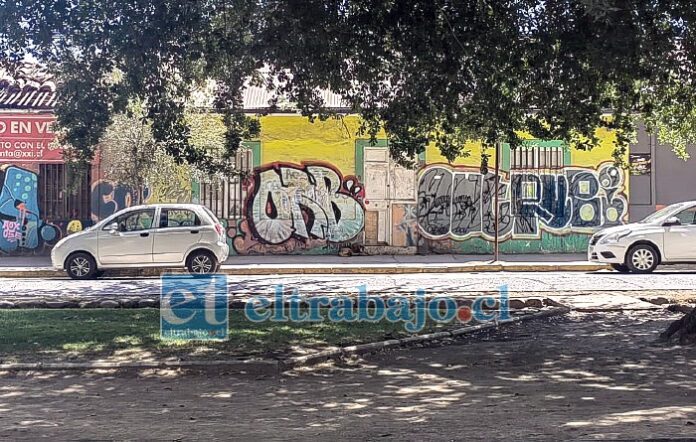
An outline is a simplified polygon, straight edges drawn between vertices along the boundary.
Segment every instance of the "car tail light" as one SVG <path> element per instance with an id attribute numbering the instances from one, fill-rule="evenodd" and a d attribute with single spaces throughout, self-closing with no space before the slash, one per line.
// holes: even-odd
<path id="1" fill-rule="evenodd" d="M 219 224 L 215 224 L 215 229 L 218 234 L 218 235 L 222 237 L 224 233 L 224 229 L 222 225 L 218 223 Z"/>

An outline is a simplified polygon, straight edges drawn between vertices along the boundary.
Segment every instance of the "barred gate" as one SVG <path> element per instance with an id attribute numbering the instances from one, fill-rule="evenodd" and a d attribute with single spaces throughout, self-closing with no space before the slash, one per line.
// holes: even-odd
<path id="1" fill-rule="evenodd" d="M 243 186 L 243 179 L 239 174 L 231 177 L 227 177 L 223 179 L 200 183 L 200 203 L 207 207 L 220 219 L 241 219 L 244 215 L 244 204 L 247 196 Z M 236 169 L 244 174 L 250 172 L 253 168 L 253 156 L 251 151 L 245 149 L 237 153 L 236 162 Z"/>
<path id="2" fill-rule="evenodd" d="M 73 191 L 68 190 L 69 179 L 66 164 L 40 164 L 38 176 L 38 200 L 40 214 L 43 219 L 52 220 L 89 219 L 91 213 L 90 202 L 91 168 L 87 168 L 75 185 Z"/>

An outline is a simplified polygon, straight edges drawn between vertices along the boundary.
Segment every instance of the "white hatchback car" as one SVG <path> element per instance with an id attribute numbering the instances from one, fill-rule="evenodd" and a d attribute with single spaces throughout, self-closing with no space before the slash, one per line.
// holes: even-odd
<path id="1" fill-rule="evenodd" d="M 597 232 L 590 239 L 587 256 L 590 261 L 610 264 L 616 271 L 643 273 L 651 272 L 660 264 L 696 263 L 696 200 L 670 205 L 650 215 L 640 222 L 608 228 Z"/>
<path id="2" fill-rule="evenodd" d="M 211 211 L 202 205 L 188 204 L 157 204 L 131 207 L 123 210 L 82 231 L 63 238 L 54 247 L 51 254 L 53 268 L 64 269 L 72 279 L 87 279 L 97 277 L 106 269 L 156 267 L 185 267 L 192 273 L 200 274 L 213 273 L 219 269 L 219 265 L 227 259 L 229 251 L 223 226 Z"/>

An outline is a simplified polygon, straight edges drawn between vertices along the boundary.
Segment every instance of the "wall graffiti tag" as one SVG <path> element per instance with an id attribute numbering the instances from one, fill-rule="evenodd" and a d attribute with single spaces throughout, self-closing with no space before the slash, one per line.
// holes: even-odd
<path id="1" fill-rule="evenodd" d="M 0 182 L 2 186 L 0 190 L 0 219 L 2 226 L 2 232 L 0 236 L 0 251 L 6 253 L 24 250 L 34 252 L 46 245 L 53 245 L 61 236 L 60 229 L 54 225 L 46 222 L 40 217 L 37 192 L 38 186 L 38 178 L 36 173 L 16 166 L 5 165 L 0 167 Z"/>
<path id="2" fill-rule="evenodd" d="M 625 218 L 628 205 L 624 190 L 624 175 L 618 167 L 606 163 L 599 166 L 597 170 L 573 167 L 567 167 L 557 173 L 539 173 L 513 172 L 506 178 L 501 178 L 498 189 L 500 209 L 500 238 L 539 238 L 542 230 L 556 234 L 579 233 L 591 233 L 598 228 L 622 224 Z M 418 193 L 418 224 L 423 235 L 432 239 L 450 238 L 460 240 L 478 236 L 491 240 L 494 235 L 494 221 L 493 192 L 496 180 L 492 173 L 483 175 L 477 171 L 451 168 L 447 166 L 437 165 L 428 167 L 420 175 Z"/>
<path id="3" fill-rule="evenodd" d="M 11 242 L 15 242 L 21 240 L 21 226 L 20 222 L 14 221 L 4 220 L 3 223 L 2 235 L 7 241 Z"/>
<path id="4" fill-rule="evenodd" d="M 362 186 L 355 177 L 342 177 L 340 173 L 332 167 L 322 164 L 273 164 L 255 171 L 253 195 L 247 205 L 247 216 L 255 237 L 268 244 L 280 244 L 293 238 L 306 239 L 318 239 L 328 242 L 344 242 L 355 238 L 364 228 L 364 209 L 360 200 L 364 194 Z"/>
<path id="5" fill-rule="evenodd" d="M 90 200 L 91 206 L 91 216 L 93 221 L 96 222 L 136 203 L 137 199 L 137 192 L 133 191 L 129 186 L 106 179 L 96 181 L 92 184 Z M 144 202 L 148 201 L 150 193 L 149 189 L 145 188 Z"/>

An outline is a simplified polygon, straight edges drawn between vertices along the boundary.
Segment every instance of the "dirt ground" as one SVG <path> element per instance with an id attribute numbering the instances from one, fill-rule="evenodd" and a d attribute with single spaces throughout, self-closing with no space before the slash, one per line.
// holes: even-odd
<path id="1" fill-rule="evenodd" d="M 404 349 L 370 356 L 355 362 L 298 370 L 279 377 L 233 376 L 218 372 L 196 373 L 164 372 L 122 373 L 6 373 L 0 377 L 0 439 L 153 439 L 180 440 L 216 438 L 234 439 L 395 440 L 591 439 L 610 438 L 630 439 L 696 437 L 696 348 L 666 347 L 653 344 L 657 334 L 679 315 L 658 312 L 580 314 L 517 325 L 489 335 L 468 338 L 450 345 Z"/>

